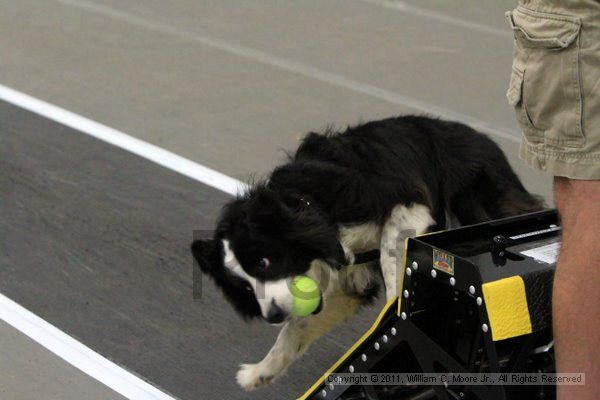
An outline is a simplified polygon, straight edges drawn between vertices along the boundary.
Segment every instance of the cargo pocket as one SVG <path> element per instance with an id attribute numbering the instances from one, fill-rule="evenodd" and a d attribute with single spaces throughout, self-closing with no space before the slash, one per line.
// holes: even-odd
<path id="1" fill-rule="evenodd" d="M 517 119 L 524 132 L 528 137 L 529 140 L 538 142 L 543 140 L 543 132 L 538 132 L 533 125 L 533 124 L 527 113 L 524 102 L 522 100 L 522 95 L 524 76 L 524 72 L 522 64 L 513 61 L 513 64 L 509 86 L 506 96 L 510 105 L 514 107 Z"/>
<path id="2" fill-rule="evenodd" d="M 515 109 L 518 121 L 528 141 L 535 143 L 543 142 L 559 146 L 580 147 L 584 145 L 584 133 L 582 129 L 582 94 L 580 85 L 579 60 L 579 34 L 581 26 L 580 19 L 576 17 L 538 12 L 520 6 L 506 14 L 514 34 L 514 50 L 512 71 L 507 96 L 508 101 Z"/>

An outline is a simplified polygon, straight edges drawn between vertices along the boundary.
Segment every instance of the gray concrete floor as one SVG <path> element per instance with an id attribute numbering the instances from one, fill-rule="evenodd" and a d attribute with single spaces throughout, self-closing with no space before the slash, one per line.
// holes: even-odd
<path id="1" fill-rule="evenodd" d="M 121 400 L 126 399 L 102 384 L 64 361 L 54 354 L 2 321 L 0 321 L 0 398 L 8 400 L 30 400 L 34 399 L 57 400 L 75 400 L 88 399 Z"/>
<path id="2" fill-rule="evenodd" d="M 480 3 L 473 0 L 403 2 L 417 8 L 417 13 L 386 7 L 394 1 L 355 0 L 288 2 L 268 0 L 258 2 L 226 1 L 178 1 L 174 2 L 58 0 L 43 1 L 23 0 L 18 2 L 4 1 L 0 15 L 0 73 L 2 83 L 102 122 L 237 178 L 264 174 L 282 158 L 282 149 L 292 149 L 305 132 L 403 113 L 447 111 L 490 123 L 512 137 L 495 137 L 531 190 L 549 197 L 549 178 L 524 166 L 516 158 L 519 134 L 513 113 L 505 98 L 511 61 L 512 41 L 502 13 L 513 6 L 513 0 Z"/>
<path id="3" fill-rule="evenodd" d="M 428 113 L 487 123 L 503 135 L 491 135 L 502 147 L 528 189 L 551 200 L 550 178 L 523 165 L 516 157 L 519 134 L 513 114 L 504 97 L 510 69 L 512 40 L 503 15 L 516 1 L 438 0 L 413 0 L 402 2 L 380 0 L 244 1 L 208 1 L 74 0 L 0 0 L 0 84 L 6 85 L 124 131 L 241 180 L 266 173 L 282 159 L 284 149 L 293 149 L 305 132 L 403 113 Z M 36 382 L 35 372 L 24 370 L 13 382 Z M 7 327 L 0 327 L 5 338 Z"/>

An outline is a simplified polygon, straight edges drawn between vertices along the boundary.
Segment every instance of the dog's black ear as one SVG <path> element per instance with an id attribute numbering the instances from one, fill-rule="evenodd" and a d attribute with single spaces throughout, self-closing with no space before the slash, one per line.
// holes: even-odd
<path id="1" fill-rule="evenodd" d="M 284 217 L 284 205 L 275 192 L 264 188 L 258 188 L 252 195 L 249 209 L 250 211 L 250 219 L 252 223 L 267 226 L 271 225 L 271 227 L 282 224 Z"/>
<path id="2" fill-rule="evenodd" d="M 305 249 L 307 254 L 311 254 L 325 261 L 333 267 L 338 269 L 349 264 L 342 246 L 339 240 L 337 233 L 334 228 L 323 223 L 319 224 L 316 220 L 313 224 L 295 223 L 287 233 L 287 239 L 295 246 Z"/>
<path id="3" fill-rule="evenodd" d="M 279 205 L 279 200 L 277 194 L 273 191 L 264 187 L 257 187 L 251 195 L 251 210 L 255 212 L 272 209 Z"/>
<path id="4" fill-rule="evenodd" d="M 221 254 L 221 247 L 220 242 L 214 239 L 207 239 L 203 240 L 195 240 L 191 245 L 191 252 L 198 263 L 202 271 L 206 272 L 214 268 L 218 267 L 219 263 L 223 261 L 219 257 Z"/>
<path id="5" fill-rule="evenodd" d="M 257 186 L 247 195 L 243 222 L 234 227 L 237 229 L 246 229 L 255 232 L 260 232 L 261 234 L 274 235 L 278 234 L 285 219 L 282 204 L 277 195 L 273 191 L 262 186 Z"/>

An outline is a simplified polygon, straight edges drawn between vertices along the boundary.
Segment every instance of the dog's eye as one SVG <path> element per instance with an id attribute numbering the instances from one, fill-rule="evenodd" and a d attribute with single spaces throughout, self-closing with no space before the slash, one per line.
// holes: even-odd
<path id="1" fill-rule="evenodd" d="M 252 292 L 253 291 L 252 286 L 248 285 L 244 286 L 244 289 L 249 292 Z"/>
<path id="2" fill-rule="evenodd" d="M 258 265 L 259 269 L 264 271 L 265 270 L 269 267 L 270 263 L 270 262 L 267 258 L 263 258 L 259 261 Z"/>

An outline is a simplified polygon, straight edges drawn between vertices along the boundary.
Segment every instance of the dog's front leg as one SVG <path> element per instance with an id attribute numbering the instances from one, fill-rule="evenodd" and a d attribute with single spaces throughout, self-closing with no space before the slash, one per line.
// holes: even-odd
<path id="1" fill-rule="evenodd" d="M 312 316 L 293 319 L 286 323 L 280 332 L 274 345 L 263 360 L 255 364 L 243 364 L 237 374 L 237 382 L 246 390 L 252 390 L 268 383 L 285 373 L 286 369 L 307 350 L 312 342 L 355 313 L 360 306 L 361 302 L 359 298 L 347 295 L 340 291 L 327 298 L 322 312 Z"/>
<path id="2" fill-rule="evenodd" d="M 301 355 L 299 352 L 301 344 L 301 339 L 305 322 L 299 319 L 293 319 L 285 324 L 281 330 L 274 345 L 264 359 L 258 363 L 254 364 L 242 364 L 240 369 L 237 374 L 237 381 L 245 390 L 249 391 L 263 385 L 267 384 L 285 371 L 290 364 Z"/>
<path id="3" fill-rule="evenodd" d="M 426 232 L 429 227 L 435 224 L 428 207 L 420 204 L 413 204 L 409 206 L 399 205 L 395 207 L 383 226 L 381 239 L 380 254 L 380 264 L 386 291 L 386 302 L 398 296 L 400 279 L 403 275 L 401 270 L 404 265 L 404 248 L 406 239 Z"/>

